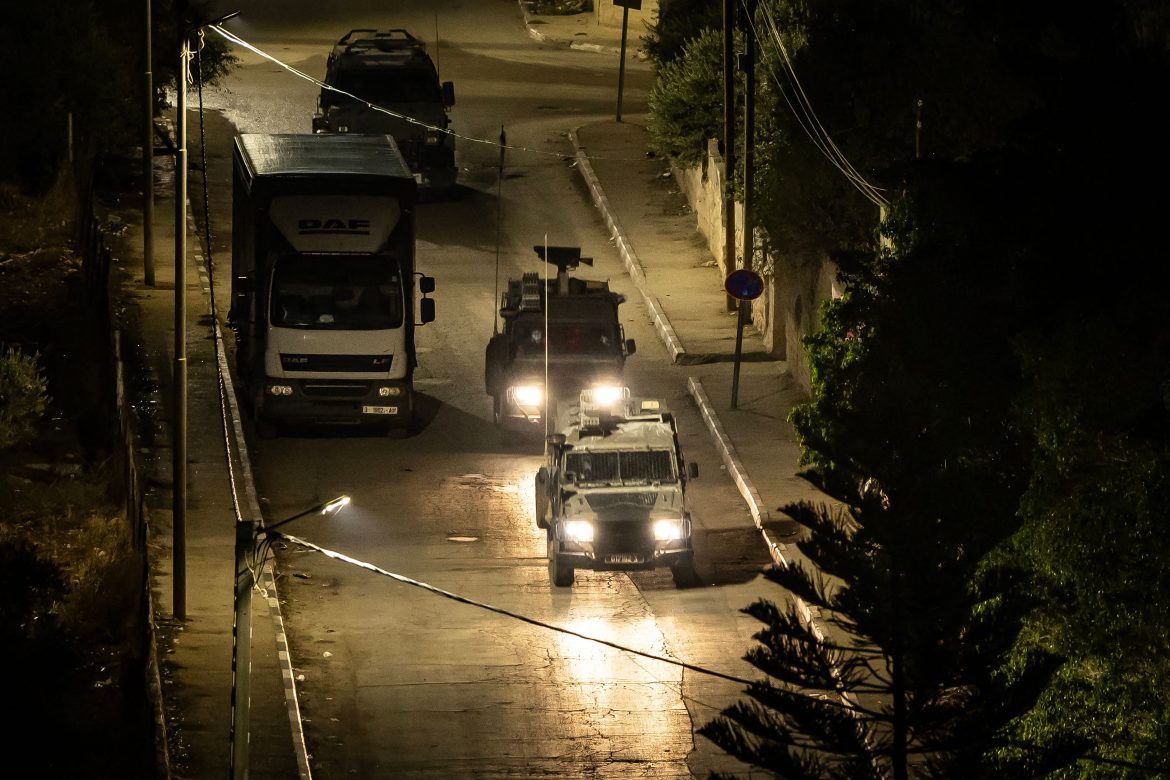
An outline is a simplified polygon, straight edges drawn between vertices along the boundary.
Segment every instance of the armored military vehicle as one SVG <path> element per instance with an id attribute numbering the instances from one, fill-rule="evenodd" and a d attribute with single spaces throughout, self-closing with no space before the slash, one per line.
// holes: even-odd
<path id="1" fill-rule="evenodd" d="M 324 83 L 350 95 L 323 88 L 318 99 L 318 108 L 312 122 L 314 132 L 378 134 L 392 134 L 419 184 L 436 191 L 445 191 L 454 186 L 457 174 L 453 136 L 448 132 L 450 108 L 454 105 L 454 87 L 451 81 L 440 82 L 436 67 L 423 42 L 400 27 L 387 30 L 355 29 L 348 32 L 335 44 L 328 58 Z"/>
<path id="2" fill-rule="evenodd" d="M 536 523 L 547 530 L 548 567 L 553 584 L 560 587 L 573 585 L 576 569 L 631 570 L 670 567 L 677 586 L 692 585 L 695 579 L 691 519 L 686 499 L 687 480 L 698 476 L 697 464 L 685 464 L 681 453 L 675 419 L 660 400 L 631 398 L 627 388 L 582 391 L 578 403 L 559 406 L 557 432 L 549 436 L 548 463 L 538 470 L 535 480 Z"/>
<path id="3" fill-rule="evenodd" d="M 485 390 L 493 399 L 493 419 L 497 425 L 520 425 L 543 434 L 546 415 L 554 414 L 557 398 L 574 400 L 582 389 L 595 386 L 621 386 L 625 359 L 636 351 L 634 339 L 626 339 L 618 317 L 618 307 L 626 298 L 610 290 L 608 282 L 580 279 L 569 274 L 582 264 L 592 265 L 592 258 L 582 257 L 579 247 L 535 246 L 536 255 L 558 269 L 555 278 L 541 277 L 537 272 L 524 273 L 520 279 L 509 280 L 498 309 L 504 328 L 490 338 L 485 355 Z"/>

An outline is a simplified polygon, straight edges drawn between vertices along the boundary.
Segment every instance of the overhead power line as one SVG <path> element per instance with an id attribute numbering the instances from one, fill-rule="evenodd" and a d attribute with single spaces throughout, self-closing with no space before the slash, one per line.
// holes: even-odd
<path id="1" fill-rule="evenodd" d="M 594 637 L 467 597 L 403 575 L 385 570 L 375 565 L 317 545 L 300 538 L 284 534 L 278 531 L 266 533 L 269 539 L 278 538 L 343 562 L 395 580 L 401 583 L 424 590 L 447 599 L 499 614 L 531 625 L 561 633 L 655 661 L 679 667 L 708 676 L 719 678 L 747 686 L 752 686 L 754 681 L 629 647 L 607 640 Z"/>
<path id="2" fill-rule="evenodd" d="M 366 100 L 351 93 L 328 84 L 292 66 L 233 33 L 217 25 L 211 25 L 210 28 L 227 40 L 252 52 L 286 70 L 292 74 L 321 88 L 352 99 L 373 110 L 404 121 L 408 123 L 434 132 L 447 134 L 455 138 L 474 143 L 515 151 L 561 158 L 566 158 L 567 154 L 521 146 L 505 145 L 501 141 L 460 134 L 447 128 L 439 127 Z M 639 161 L 643 158 L 606 158 L 589 156 L 590 159 L 604 159 L 629 162 Z"/>
<path id="3" fill-rule="evenodd" d="M 786 87 L 769 63 L 768 71 L 797 122 L 816 147 L 834 167 L 838 169 L 868 200 L 879 206 L 888 205 L 888 200 L 881 194 L 883 189 L 870 183 L 856 169 L 836 144 L 820 121 L 797 76 L 777 25 L 768 3 L 761 3 L 760 7 L 767 26 L 767 40 L 773 43 L 779 52 L 784 74 L 791 87 Z M 754 18 L 748 16 L 749 31 L 760 44 L 766 41 L 761 35 Z"/>

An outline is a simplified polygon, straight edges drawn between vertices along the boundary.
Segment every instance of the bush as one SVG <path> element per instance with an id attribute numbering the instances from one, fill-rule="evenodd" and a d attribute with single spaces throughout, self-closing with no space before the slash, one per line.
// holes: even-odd
<path id="1" fill-rule="evenodd" d="M 47 384 L 40 371 L 37 354 L 25 355 L 16 347 L 8 346 L 0 356 L 0 449 L 8 448 L 27 440 L 36 432 L 36 425 L 43 415 L 49 402 L 46 390 Z"/>

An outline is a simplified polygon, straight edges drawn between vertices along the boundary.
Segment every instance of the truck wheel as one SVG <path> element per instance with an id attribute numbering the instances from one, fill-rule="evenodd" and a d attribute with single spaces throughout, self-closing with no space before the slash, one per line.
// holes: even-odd
<path id="1" fill-rule="evenodd" d="M 550 579 L 555 587 L 570 587 L 574 584 L 575 568 L 561 559 L 557 552 L 557 542 L 554 538 L 550 538 L 548 544 L 548 566 Z"/>
<path id="2" fill-rule="evenodd" d="M 547 491 L 547 473 L 543 468 L 538 473 L 535 479 L 535 517 L 537 526 L 546 530 L 549 526 L 547 515 L 549 508 L 549 499 Z M 542 474 L 545 476 L 542 480 Z"/>
<path id="3" fill-rule="evenodd" d="M 672 578 L 677 588 L 684 588 L 696 586 L 700 583 L 694 564 L 693 554 L 688 554 L 671 566 Z"/>

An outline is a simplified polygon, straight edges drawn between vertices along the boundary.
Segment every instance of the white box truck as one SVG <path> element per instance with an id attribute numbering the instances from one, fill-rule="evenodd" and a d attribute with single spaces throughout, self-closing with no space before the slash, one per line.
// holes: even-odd
<path id="1" fill-rule="evenodd" d="M 274 436 L 287 424 L 367 425 L 411 429 L 417 424 L 412 379 L 417 362 L 414 338 L 416 326 L 434 320 L 433 279 L 415 271 L 415 178 L 389 135 L 240 134 L 234 147 L 232 297 L 229 322 L 236 335 L 236 368 L 242 392 L 262 438 Z"/>

